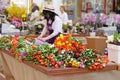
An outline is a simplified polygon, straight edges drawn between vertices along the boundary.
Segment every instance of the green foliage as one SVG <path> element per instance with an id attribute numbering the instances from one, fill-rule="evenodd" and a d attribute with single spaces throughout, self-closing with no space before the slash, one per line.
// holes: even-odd
<path id="1" fill-rule="evenodd" d="M 78 25 L 74 27 L 76 27 L 76 30 L 80 30 L 82 28 L 80 27 L 82 26 Z"/>
<path id="2" fill-rule="evenodd" d="M 86 50 L 85 50 L 81 53 L 82 57 L 81 59 L 80 57 L 80 61 L 82 61 L 85 65 L 85 67 L 88 67 L 95 63 L 95 60 L 98 56 L 98 54 L 95 54 L 94 50 L 90 49 Z"/>
<path id="3" fill-rule="evenodd" d="M 0 40 L 0 48 L 3 49 L 7 47 L 7 48 L 11 48 L 11 44 L 10 37 L 8 36 L 3 36 Z"/>
<path id="4" fill-rule="evenodd" d="M 113 44 L 114 43 L 115 43 L 119 42 L 120 38 L 120 33 L 116 32 L 115 32 L 113 36 L 114 36 Z"/>
<path id="5" fill-rule="evenodd" d="M 79 44 L 83 42 L 82 41 L 81 39 L 77 39 L 73 37 L 71 37 L 71 41 L 72 40 L 79 43 Z"/>
<path id="6" fill-rule="evenodd" d="M 39 50 L 44 54 L 56 53 L 57 52 L 57 48 L 49 44 L 46 44 L 41 46 L 40 45 Z"/>
<path id="7" fill-rule="evenodd" d="M 63 30 L 67 30 L 68 29 L 68 25 L 67 24 L 63 24 L 62 30 L 63 28 Z"/>

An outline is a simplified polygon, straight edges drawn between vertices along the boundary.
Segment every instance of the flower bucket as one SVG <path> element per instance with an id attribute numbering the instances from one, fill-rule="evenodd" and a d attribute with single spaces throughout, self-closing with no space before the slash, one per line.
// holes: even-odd
<path id="1" fill-rule="evenodd" d="M 112 44 L 107 44 L 108 52 L 108 58 L 109 60 L 114 62 L 118 64 L 120 64 L 120 46 Z"/>
<path id="2" fill-rule="evenodd" d="M 95 37 L 96 36 L 96 32 L 90 32 L 90 37 Z"/>

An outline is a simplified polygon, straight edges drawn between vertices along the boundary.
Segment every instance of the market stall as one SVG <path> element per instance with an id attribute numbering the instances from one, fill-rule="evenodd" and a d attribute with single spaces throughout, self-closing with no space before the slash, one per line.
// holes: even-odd
<path id="1" fill-rule="evenodd" d="M 118 77 L 116 74 L 120 73 L 117 71 L 117 64 L 113 63 L 108 63 L 109 60 L 108 60 L 107 56 L 103 55 L 99 55 L 97 51 L 95 50 L 86 49 L 84 45 L 83 45 L 77 40 L 73 38 L 68 35 L 65 36 L 61 35 L 55 40 L 54 44 L 55 46 L 49 44 L 43 45 L 32 44 L 30 45 L 25 43 L 25 40 L 25 39 L 31 41 L 30 40 L 31 38 L 24 38 L 23 36 L 17 37 L 19 36 L 3 36 L 0 41 L 1 55 L 4 69 L 4 73 L 6 77 L 7 80 L 11 80 L 9 79 L 16 80 L 48 80 L 49 77 L 49 80 L 69 80 L 67 79 L 74 80 L 83 79 L 85 80 L 86 75 L 87 76 L 86 80 L 97 80 L 95 79 L 99 77 L 99 79 L 103 80 L 105 78 L 101 76 L 105 75 L 108 76 L 106 79 L 112 80 Z M 110 74 L 114 75 L 112 74 L 114 73 L 116 77 L 111 76 Z M 70 46 L 71 43 L 74 46 Z M 65 43 L 61 45 L 61 43 Z M 95 76 L 100 75 L 97 77 Z M 10 41 L 11 39 L 11 43 Z"/>
<path id="2" fill-rule="evenodd" d="M 44 30 L 46 26 L 44 24 L 43 16 L 42 12 L 43 4 L 40 9 L 37 10 L 38 14 L 38 16 L 34 15 L 29 15 L 30 11 L 29 9 L 31 5 L 33 0 L 29 0 L 25 2 L 27 5 L 26 7 L 20 6 L 14 3 L 11 3 L 11 6 L 6 7 L 6 11 L 9 13 L 4 15 L 6 15 L 6 19 L 5 19 L 9 24 L 0 23 L 2 24 L 2 35 L 0 35 L 0 56 L 2 60 L 3 72 L 7 80 L 61 80 L 105 80 L 103 79 L 110 80 L 119 80 L 119 74 L 120 72 L 118 71 L 119 67 L 117 63 L 109 58 L 109 54 L 108 57 L 104 52 L 105 48 L 107 48 L 106 42 L 107 38 L 106 36 L 113 34 L 116 30 L 116 28 L 115 27 L 111 27 L 103 28 L 104 25 L 108 26 L 107 23 L 108 17 L 109 19 L 108 15 L 104 14 L 99 15 L 93 14 L 88 15 L 84 16 L 82 20 L 71 23 L 66 23 L 68 24 L 63 25 L 61 20 L 61 24 L 55 24 L 57 25 L 61 25 L 57 35 L 54 40 L 47 40 L 46 36 L 49 38 L 48 34 L 44 35 L 39 35 L 41 36 L 36 35 L 36 29 L 40 29 L 41 30 L 37 33 L 40 34 L 42 29 Z M 110 9 L 106 8 L 106 2 L 110 0 L 108 0 L 104 0 L 100 1 L 99 0 L 100 4 L 95 4 L 99 1 L 96 0 L 96 3 L 89 1 L 86 4 L 86 0 L 85 0 L 81 3 L 82 5 L 82 11 L 86 11 L 90 9 L 91 10 L 97 6 L 101 8 L 102 12 L 106 13 L 110 11 L 106 11 L 108 10 L 113 10 L 112 7 L 114 6 L 110 3 L 114 0 L 111 0 L 110 1 L 109 6 L 112 6 Z M 63 3 L 66 4 L 67 10 L 68 10 L 68 14 L 71 19 L 73 19 L 78 15 L 74 9 L 79 2 L 79 1 L 74 2 L 74 0 L 64 0 Z M 115 26 L 119 27 L 119 25 L 120 15 L 116 15 L 116 16 L 110 18 L 116 21 L 112 23 Z M 48 4 L 53 3 L 54 0 L 45 0 L 46 5 L 48 1 Z M 68 32 L 62 34 L 62 30 L 64 31 L 64 26 Z M 52 24 L 49 26 L 49 23 L 47 26 L 51 29 L 52 29 Z M 114 41 L 116 42 L 117 38 L 118 34 L 117 34 Z M 31 17 L 33 17 L 36 16 L 35 19 L 31 20 Z M 45 31 L 46 31 L 47 34 L 48 29 L 47 27 Z M 48 20 L 48 22 L 53 19 L 46 19 Z M 99 31 L 102 31 L 99 36 Z M 35 36 L 29 36 L 29 34 L 33 35 Z M 41 23 L 37 24 L 39 20 L 40 22 Z M 95 34 L 91 36 L 91 33 Z M 46 41 L 52 41 L 51 43 Z M 37 5 L 32 4 L 36 7 Z M 3 35 L 5 34 L 10 34 L 8 35 Z M 49 22 L 53 23 L 52 21 Z M 47 7 L 44 8 L 47 9 Z M 49 6 L 48 9 L 50 9 Z M 51 9 L 54 10 L 54 8 Z M 57 15 L 56 12 L 55 15 Z M 108 55 L 108 49 L 107 53 Z M 49 12 L 44 12 L 47 13 Z M 52 20 L 55 21 L 57 20 Z M 27 36 L 25 35 L 28 34 Z"/>

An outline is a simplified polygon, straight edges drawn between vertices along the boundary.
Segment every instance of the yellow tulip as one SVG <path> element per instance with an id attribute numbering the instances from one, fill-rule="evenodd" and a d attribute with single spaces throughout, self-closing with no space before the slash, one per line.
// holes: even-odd
<path id="1" fill-rule="evenodd" d="M 26 14 L 22 14 L 22 18 L 26 18 Z"/>
<path id="2" fill-rule="evenodd" d="M 59 46 L 61 46 L 62 43 L 60 41 L 56 44 Z"/>
<path id="3" fill-rule="evenodd" d="M 69 43 L 67 40 L 65 43 Z"/>
<path id="4" fill-rule="evenodd" d="M 60 38 L 63 39 L 64 38 L 63 34 L 60 34 Z"/>
<path id="5" fill-rule="evenodd" d="M 73 45 L 69 43 L 68 45 L 70 46 Z"/>
<path id="6" fill-rule="evenodd" d="M 62 43 L 62 45 L 65 45 L 65 43 Z"/>

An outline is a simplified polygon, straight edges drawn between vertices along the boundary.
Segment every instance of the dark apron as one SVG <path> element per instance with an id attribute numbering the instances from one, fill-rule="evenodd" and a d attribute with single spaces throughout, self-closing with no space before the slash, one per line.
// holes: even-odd
<path id="1" fill-rule="evenodd" d="M 55 40 L 60 34 L 59 32 L 57 35 L 45 41 L 51 44 L 53 44 Z M 49 33 L 49 35 L 53 33 L 54 30 L 52 28 L 52 22 L 50 25 L 47 21 L 47 29 Z"/>

